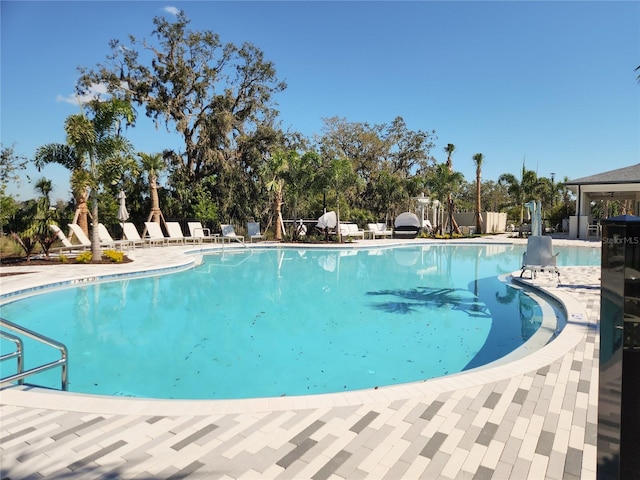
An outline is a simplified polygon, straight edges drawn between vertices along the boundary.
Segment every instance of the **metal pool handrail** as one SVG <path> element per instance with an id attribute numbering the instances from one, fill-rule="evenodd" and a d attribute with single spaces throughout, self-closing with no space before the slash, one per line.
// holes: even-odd
<path id="1" fill-rule="evenodd" d="M 0 385 L 16 381 L 20 384 L 24 384 L 24 378 L 34 374 L 42 372 L 61 365 L 61 389 L 66 391 L 68 386 L 68 349 L 64 344 L 2 318 L 0 318 L 0 327 L 11 330 L 18 333 L 59 350 L 61 355 L 61 359 L 32 368 L 23 372 L 23 359 L 24 355 L 23 342 L 19 337 L 7 332 L 0 331 L 0 336 L 9 340 L 16 344 L 16 351 L 1 356 L 0 361 L 16 358 L 18 362 L 17 373 L 0 379 Z"/>
<path id="2" fill-rule="evenodd" d="M 17 373 L 23 373 L 23 348 L 24 350 L 23 342 L 21 338 L 8 332 L 0 331 L 0 337 L 12 341 L 15 345 L 15 351 L 5 354 L 0 356 L 0 362 L 14 358 L 17 358 Z M 18 383 L 22 385 L 25 381 L 21 378 Z"/>

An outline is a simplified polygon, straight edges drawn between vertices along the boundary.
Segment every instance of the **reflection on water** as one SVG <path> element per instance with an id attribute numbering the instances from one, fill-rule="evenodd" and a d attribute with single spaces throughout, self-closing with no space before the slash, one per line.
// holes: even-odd
<path id="1" fill-rule="evenodd" d="M 476 317 L 480 316 L 491 317 L 485 304 L 479 301 L 477 297 L 467 290 L 448 288 L 419 287 L 409 290 L 384 290 L 372 292 L 367 292 L 367 295 L 376 296 L 388 296 L 401 298 L 407 300 L 403 302 L 393 301 L 388 301 L 373 303 L 372 307 L 377 310 L 396 313 L 410 313 L 416 311 L 416 307 L 436 307 L 441 308 L 446 307 L 463 311 L 471 317 Z"/>

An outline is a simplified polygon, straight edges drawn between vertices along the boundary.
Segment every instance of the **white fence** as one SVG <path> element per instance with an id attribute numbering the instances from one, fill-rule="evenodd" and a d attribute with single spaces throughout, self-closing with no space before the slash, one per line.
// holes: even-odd
<path id="1" fill-rule="evenodd" d="M 482 212 L 483 226 L 483 233 L 502 233 L 506 232 L 507 216 L 506 212 Z M 474 212 L 465 212 L 463 213 L 455 213 L 454 216 L 459 227 L 475 227 L 476 224 Z"/>

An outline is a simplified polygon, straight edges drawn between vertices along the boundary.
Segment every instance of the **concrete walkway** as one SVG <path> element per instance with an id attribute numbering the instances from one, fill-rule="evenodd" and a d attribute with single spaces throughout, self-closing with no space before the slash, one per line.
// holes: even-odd
<path id="1" fill-rule="evenodd" d="M 103 397 L 12 387 L 0 390 L 1 479 L 115 478 L 160 479 L 178 478 L 229 479 L 492 479 L 595 479 L 598 378 L 598 346 L 597 325 L 600 309 L 600 267 L 564 267 L 558 287 L 539 278 L 535 286 L 560 300 L 567 310 L 568 325 L 553 342 L 524 358 L 425 382 L 339 394 L 247 400 L 174 401 Z M 194 247 L 157 247 L 127 252 L 136 261 L 120 266 L 83 266 L 72 270 L 67 266 L 25 269 L 33 273 L 0 278 L 2 295 L 53 283 L 77 282 L 134 270 L 151 272 L 157 268 L 185 268 L 193 261 L 182 253 Z"/>

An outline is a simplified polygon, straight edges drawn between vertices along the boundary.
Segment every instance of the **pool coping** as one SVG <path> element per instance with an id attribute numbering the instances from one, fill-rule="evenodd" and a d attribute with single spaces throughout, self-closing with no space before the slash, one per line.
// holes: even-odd
<path id="1" fill-rule="evenodd" d="M 429 380 L 356 391 L 314 395 L 244 399 L 212 400 L 153 399 L 129 397 L 114 397 L 47 390 L 43 388 L 19 386 L 7 386 L 0 389 L 0 398 L 3 404 L 36 408 L 57 408 L 61 410 L 91 413 L 121 413 L 155 415 L 202 415 L 292 410 L 348 406 L 392 401 L 422 396 L 432 396 L 446 392 L 480 386 L 527 373 L 550 364 L 573 349 L 597 325 L 589 321 L 585 308 L 577 301 L 553 283 L 521 279 L 515 271 L 511 276 L 512 280 L 526 287 L 538 290 L 558 301 L 565 309 L 567 323 L 561 333 L 551 342 L 540 349 L 512 362 L 496 365 L 491 364 L 471 370 Z M 184 260 L 179 266 L 137 269 L 133 269 L 129 274 L 135 276 L 156 274 L 168 268 L 189 268 L 197 262 L 197 256 L 185 263 L 184 254 L 204 253 L 191 245 L 180 247 L 157 247 L 165 249 L 178 248 Z M 423 241 L 415 242 L 382 242 L 378 240 L 363 247 L 381 247 L 450 244 L 442 241 Z M 299 245 L 283 245 L 279 243 L 259 248 L 282 247 L 300 249 Z M 304 248 L 342 248 L 342 245 L 329 246 L 323 244 L 317 246 L 305 245 Z M 19 298 L 18 296 L 4 297 L 12 292 L 7 292 L 0 296 L 0 302 Z M 25 294 L 39 293 L 43 288 L 41 284 Z M 495 244 L 499 242 L 473 242 L 461 241 L 456 243 L 468 244 L 472 243 Z M 83 275 L 68 278 L 67 282 L 80 281 Z M 521 243 L 504 241 L 498 243 L 505 244 Z M 222 250 L 223 246 L 206 250 Z M 107 272 L 106 277 L 113 280 L 112 275 Z M 94 281 L 102 281 L 93 275 Z"/>

